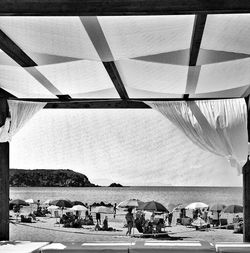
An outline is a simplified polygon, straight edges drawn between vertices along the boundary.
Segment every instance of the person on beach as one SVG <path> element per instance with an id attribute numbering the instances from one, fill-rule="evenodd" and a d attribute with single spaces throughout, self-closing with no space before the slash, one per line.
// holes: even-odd
<path id="1" fill-rule="evenodd" d="M 172 223 L 173 214 L 171 211 L 168 215 L 168 226 L 170 227 Z"/>
<path id="2" fill-rule="evenodd" d="M 104 231 L 108 231 L 108 218 L 106 215 L 105 218 L 103 221 L 103 225 L 102 230 Z"/>
<path id="3" fill-rule="evenodd" d="M 129 207 L 128 212 L 125 217 L 127 222 L 128 232 L 127 230 L 126 235 L 131 235 L 131 231 L 134 223 L 134 218 L 132 212 L 132 208 L 130 208 Z"/>
<path id="4" fill-rule="evenodd" d="M 97 223 L 101 224 L 101 215 L 98 211 L 96 214 L 96 219 Z"/>
<path id="5" fill-rule="evenodd" d="M 213 227 L 216 226 L 216 227 L 219 226 L 219 212 L 217 211 L 213 211 L 212 214 L 212 223 Z"/>
<path id="6" fill-rule="evenodd" d="M 114 218 L 115 219 L 117 207 L 117 204 L 115 203 L 113 208 Z"/>

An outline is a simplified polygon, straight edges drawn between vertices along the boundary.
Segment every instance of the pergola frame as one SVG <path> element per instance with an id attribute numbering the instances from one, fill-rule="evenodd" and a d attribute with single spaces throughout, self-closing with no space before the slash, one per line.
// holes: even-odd
<path id="1" fill-rule="evenodd" d="M 250 2 L 243 0 L 155 0 L 21 0 L 0 0 L 0 16 L 121 16 L 136 15 L 185 15 L 192 14 L 196 15 L 193 30 L 190 48 L 189 66 L 196 66 L 207 15 L 209 14 L 246 13 L 250 13 Z M 181 100 L 190 100 L 189 95 L 196 88 L 199 72 L 194 75 L 189 68 L 186 89 L 182 99 L 142 99 L 130 98 L 115 66 L 115 62 L 112 60 L 103 64 L 113 83 L 121 99 L 73 99 L 67 94 L 63 94 L 59 91 L 38 71 L 39 81 L 43 86 L 58 97 L 58 99 L 19 99 L 30 101 L 44 101 L 48 102 L 45 108 L 53 108 L 57 109 L 62 108 L 83 108 L 87 109 L 121 108 L 149 109 L 151 108 L 142 101 L 149 100 L 172 101 Z M 9 209 L 8 205 L 9 199 L 9 143 L 0 143 L 0 236 L 0 240 L 9 240 Z M 24 52 L 5 34 L 0 29 L 0 48 L 13 59 L 22 67 L 33 67 L 37 64 Z M 249 174 L 250 166 L 248 161 L 243 170 L 244 230 L 244 241 L 250 242 L 250 172 Z M 4 124 L 5 119 L 8 114 L 7 99 L 10 98 L 19 100 L 18 98 L 4 90 L 0 89 L 0 126 Z M 89 35 L 99 55 L 101 54 L 100 48 L 90 33 Z M 250 137 L 250 122 L 248 116 L 248 132 Z M 249 102 L 247 97 L 246 100 L 249 111 Z M 209 96 L 202 99 L 211 99 Z M 102 37 L 101 31 L 98 36 Z"/>

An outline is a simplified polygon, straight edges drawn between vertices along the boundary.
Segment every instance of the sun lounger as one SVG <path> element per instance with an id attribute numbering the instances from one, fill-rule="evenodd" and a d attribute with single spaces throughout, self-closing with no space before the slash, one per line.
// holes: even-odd
<path id="1" fill-rule="evenodd" d="M 243 253 L 250 252 L 250 243 L 243 243 L 237 242 L 233 243 L 229 242 L 228 243 L 224 242 L 226 243 L 217 243 L 215 244 L 216 252 L 219 253 Z"/>
<path id="2" fill-rule="evenodd" d="M 87 253 L 100 253 L 104 252 L 106 253 L 108 252 L 113 253 L 111 252 L 118 253 L 128 253 L 128 250 L 132 243 L 128 242 L 102 242 L 82 243 L 68 243 L 64 242 L 66 243 L 53 243 L 42 248 L 41 249 L 41 253 L 72 253 L 76 252 Z"/>
<path id="3" fill-rule="evenodd" d="M 40 253 L 40 248 L 49 244 L 49 242 L 38 242 L 20 241 L 7 241 L 5 242 L 0 242 L 0 252 L 3 253 L 15 253 L 13 252 L 22 253 Z"/>
<path id="4" fill-rule="evenodd" d="M 23 215 L 19 216 L 21 217 L 21 222 L 28 223 L 32 223 L 32 218 L 30 217 L 26 217 Z"/>
<path id="5" fill-rule="evenodd" d="M 215 249 L 212 245 L 207 242 L 203 241 L 139 241 L 130 247 L 129 252 L 132 253 L 173 253 L 171 252 L 178 253 L 194 252 L 201 253 L 210 253 L 214 252 L 215 253 Z"/>

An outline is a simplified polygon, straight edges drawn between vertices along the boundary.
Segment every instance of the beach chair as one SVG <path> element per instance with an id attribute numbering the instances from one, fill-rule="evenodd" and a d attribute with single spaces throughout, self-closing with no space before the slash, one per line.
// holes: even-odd
<path id="1" fill-rule="evenodd" d="M 228 224 L 228 223 L 227 219 L 223 219 L 225 218 L 221 219 L 220 220 L 220 227 L 222 228 L 226 228 Z"/>
<path id="2" fill-rule="evenodd" d="M 54 212 L 55 219 L 56 217 L 56 223 L 55 221 L 54 227 L 58 226 L 59 228 L 60 226 L 60 218 L 61 218 L 59 214 L 59 212 L 60 211 L 56 210 Z"/>

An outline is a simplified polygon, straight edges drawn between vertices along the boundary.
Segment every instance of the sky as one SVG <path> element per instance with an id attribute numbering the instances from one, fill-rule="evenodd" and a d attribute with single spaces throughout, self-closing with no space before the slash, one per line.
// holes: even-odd
<path id="1" fill-rule="evenodd" d="M 202 150 L 194 145 L 184 134 L 158 112 L 148 109 L 43 109 L 32 118 L 13 138 L 10 144 L 10 168 L 29 169 L 70 169 L 85 174 L 92 183 L 104 186 L 114 182 L 129 186 L 242 186 L 242 176 L 238 176 L 236 169 L 231 167 L 226 159 Z"/>

